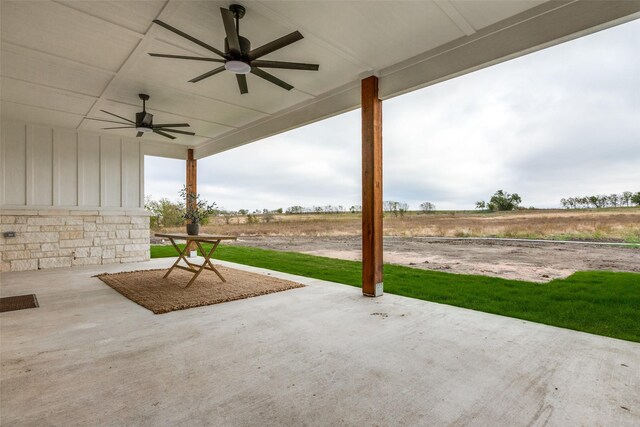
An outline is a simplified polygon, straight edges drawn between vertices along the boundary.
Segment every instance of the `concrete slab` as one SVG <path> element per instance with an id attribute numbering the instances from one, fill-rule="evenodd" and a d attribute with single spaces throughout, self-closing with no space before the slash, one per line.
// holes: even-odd
<path id="1" fill-rule="evenodd" d="M 263 425 L 492 425 L 640 425 L 640 344 L 632 343 L 518 320 L 390 295 L 375 299 L 361 297 L 359 289 L 275 272 L 269 274 L 303 282 L 307 287 L 245 300 L 158 315 L 136 305 L 91 276 L 100 272 L 168 267 L 174 259 L 163 259 L 137 264 L 79 267 L 33 272 L 2 273 L 1 296 L 36 292 L 41 308 L 0 314 L 1 361 L 0 420 L 3 425 Z M 242 266 L 251 271 L 266 271 Z"/>

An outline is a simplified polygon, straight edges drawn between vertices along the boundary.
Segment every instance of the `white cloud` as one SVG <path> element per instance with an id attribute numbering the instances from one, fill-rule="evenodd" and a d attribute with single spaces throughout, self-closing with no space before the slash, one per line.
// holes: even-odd
<path id="1" fill-rule="evenodd" d="M 640 190 L 640 54 L 640 21 L 636 21 L 383 102 L 384 198 L 407 202 L 416 208 L 421 201 L 432 201 L 440 208 L 472 209 L 475 200 L 486 199 L 497 189 L 520 193 L 526 206 L 556 207 L 563 196 Z M 360 114 L 358 110 L 201 160 L 198 164 L 199 191 L 206 197 L 229 209 L 284 208 L 291 205 L 360 204 Z M 171 172 L 160 164 L 168 160 L 153 159 L 147 162 L 146 175 L 147 195 L 176 197 L 162 192 L 169 189 L 175 193 L 184 181 L 184 164 Z"/>

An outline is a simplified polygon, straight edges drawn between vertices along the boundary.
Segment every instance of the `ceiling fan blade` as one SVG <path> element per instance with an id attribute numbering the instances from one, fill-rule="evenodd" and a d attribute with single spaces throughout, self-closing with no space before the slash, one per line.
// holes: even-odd
<path id="1" fill-rule="evenodd" d="M 102 128 L 103 130 L 118 129 L 128 129 L 135 128 L 135 126 L 125 126 L 121 127 L 116 127 Z"/>
<path id="2" fill-rule="evenodd" d="M 214 47 L 207 44 L 175 28 L 168 24 L 156 19 L 152 21 L 159 25 L 192 42 L 208 50 L 213 52 L 222 57 L 226 57 L 224 53 Z"/>
<path id="3" fill-rule="evenodd" d="M 296 31 L 291 33 L 264 45 L 250 51 L 248 55 L 251 60 L 257 59 L 274 51 L 282 48 L 299 40 L 303 38 L 302 34 L 298 31 Z"/>
<path id="4" fill-rule="evenodd" d="M 266 72 L 265 71 L 255 67 L 251 67 L 251 73 L 256 75 L 270 82 L 283 88 L 283 89 L 290 90 L 294 88 L 293 86 Z"/>
<path id="5" fill-rule="evenodd" d="M 154 128 L 171 127 L 187 127 L 191 126 L 187 123 L 175 123 L 171 124 L 154 124 L 153 126 Z"/>
<path id="6" fill-rule="evenodd" d="M 241 49 L 236 27 L 234 21 L 234 14 L 229 10 L 224 8 L 220 8 L 221 13 L 226 35 L 228 45 L 231 53 L 237 54 L 241 54 Z"/>
<path id="7" fill-rule="evenodd" d="M 165 54 L 149 53 L 147 54 L 154 57 L 170 58 L 175 59 L 180 59 L 193 60 L 213 62 L 218 62 L 222 63 L 226 61 L 222 59 L 207 58 L 203 57 L 188 56 L 178 55 Z"/>
<path id="8" fill-rule="evenodd" d="M 159 130 L 153 129 L 153 132 L 165 137 L 172 139 L 175 139 L 175 137 L 164 132 Z"/>
<path id="9" fill-rule="evenodd" d="M 220 67 L 215 69 L 196 77 L 190 80 L 189 82 L 194 83 L 198 82 L 204 79 L 221 72 L 225 70 L 225 69 L 224 65 Z"/>
<path id="10" fill-rule="evenodd" d="M 236 76 L 238 84 L 240 91 L 241 94 L 245 94 L 248 93 L 248 89 L 246 75 L 242 74 L 236 74 Z"/>
<path id="11" fill-rule="evenodd" d="M 136 137 L 140 137 L 144 135 L 144 132 L 140 131 L 138 133 L 137 131 Z"/>
<path id="12" fill-rule="evenodd" d="M 145 111 L 145 115 L 142 120 L 142 123 L 149 126 L 152 124 L 153 116 L 154 115 L 146 112 Z"/>
<path id="13" fill-rule="evenodd" d="M 190 132 L 178 130 L 172 129 L 163 129 L 160 131 L 165 132 L 169 132 L 181 134 L 190 135 L 195 135 L 195 132 Z"/>
<path id="14" fill-rule="evenodd" d="M 320 65 L 316 64 L 299 63 L 278 61 L 260 60 L 256 60 L 251 63 L 253 66 L 267 68 L 275 68 L 286 69 L 301 70 L 318 71 Z"/>
<path id="15" fill-rule="evenodd" d="M 104 110 L 100 110 L 100 111 L 105 113 L 116 117 L 126 121 L 127 122 L 134 124 L 135 124 L 135 122 L 118 115 L 109 112 Z"/>
<path id="16" fill-rule="evenodd" d="M 126 125 L 130 123 L 123 122 L 119 122 L 111 120 L 101 119 L 96 118 L 84 117 L 84 119 L 98 121 L 113 123 Z"/>

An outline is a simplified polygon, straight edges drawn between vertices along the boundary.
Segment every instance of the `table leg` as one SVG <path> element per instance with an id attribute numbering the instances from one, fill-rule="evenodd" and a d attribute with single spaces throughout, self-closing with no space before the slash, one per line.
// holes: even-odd
<path id="1" fill-rule="evenodd" d="M 189 287 L 196 279 L 205 268 L 207 264 L 208 260 L 208 256 L 210 256 L 213 251 L 217 247 L 217 243 L 214 244 L 214 246 L 213 250 L 208 253 L 204 251 L 199 241 L 195 241 L 197 248 L 199 249 L 203 256 L 205 260 L 202 265 L 200 265 L 198 269 L 195 273 L 194 275 L 185 287 L 185 289 Z"/>
<path id="2" fill-rule="evenodd" d="M 195 242 L 203 255 L 205 259 L 203 265 L 203 267 L 207 265 L 210 267 L 206 268 L 216 273 L 216 275 L 220 278 L 222 282 L 226 282 L 226 281 L 219 271 L 214 267 L 210 260 L 211 257 L 219 245 L 220 241 L 216 241 L 213 245 L 210 251 L 207 253 L 204 249 L 200 244 L 200 242 Z"/>
<path id="3" fill-rule="evenodd" d="M 179 256 L 175 263 L 174 263 L 163 277 L 163 278 L 167 278 L 174 268 L 179 264 L 180 260 L 184 260 L 187 264 L 188 265 L 190 265 L 188 261 L 186 260 L 185 255 L 187 253 L 189 246 L 188 244 L 186 245 L 184 250 L 180 250 L 179 246 L 176 244 L 173 238 L 169 238 L 173 246 L 176 250 L 178 252 Z"/>

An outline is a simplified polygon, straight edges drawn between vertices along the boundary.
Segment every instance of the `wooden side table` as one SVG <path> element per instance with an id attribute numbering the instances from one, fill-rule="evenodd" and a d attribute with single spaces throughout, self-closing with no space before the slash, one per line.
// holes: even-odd
<path id="1" fill-rule="evenodd" d="M 237 238 L 232 236 L 221 236 L 205 234 L 192 235 L 177 233 L 169 234 L 155 234 L 156 237 L 161 237 L 169 239 L 179 255 L 176 261 L 162 278 L 168 277 L 175 267 L 195 274 L 184 288 L 188 288 L 193 283 L 203 270 L 209 270 L 215 272 L 218 277 L 224 282 L 226 281 L 219 271 L 213 265 L 210 260 L 213 254 L 222 240 L 237 240 Z M 194 242 L 204 258 L 204 262 L 200 265 L 188 261 L 186 255 L 190 246 L 189 242 Z M 174 240 L 186 240 L 185 248 L 181 250 Z M 203 248 L 202 243 L 211 243 L 212 247 L 208 252 Z M 187 267 L 178 264 L 181 260 L 185 262 Z"/>

